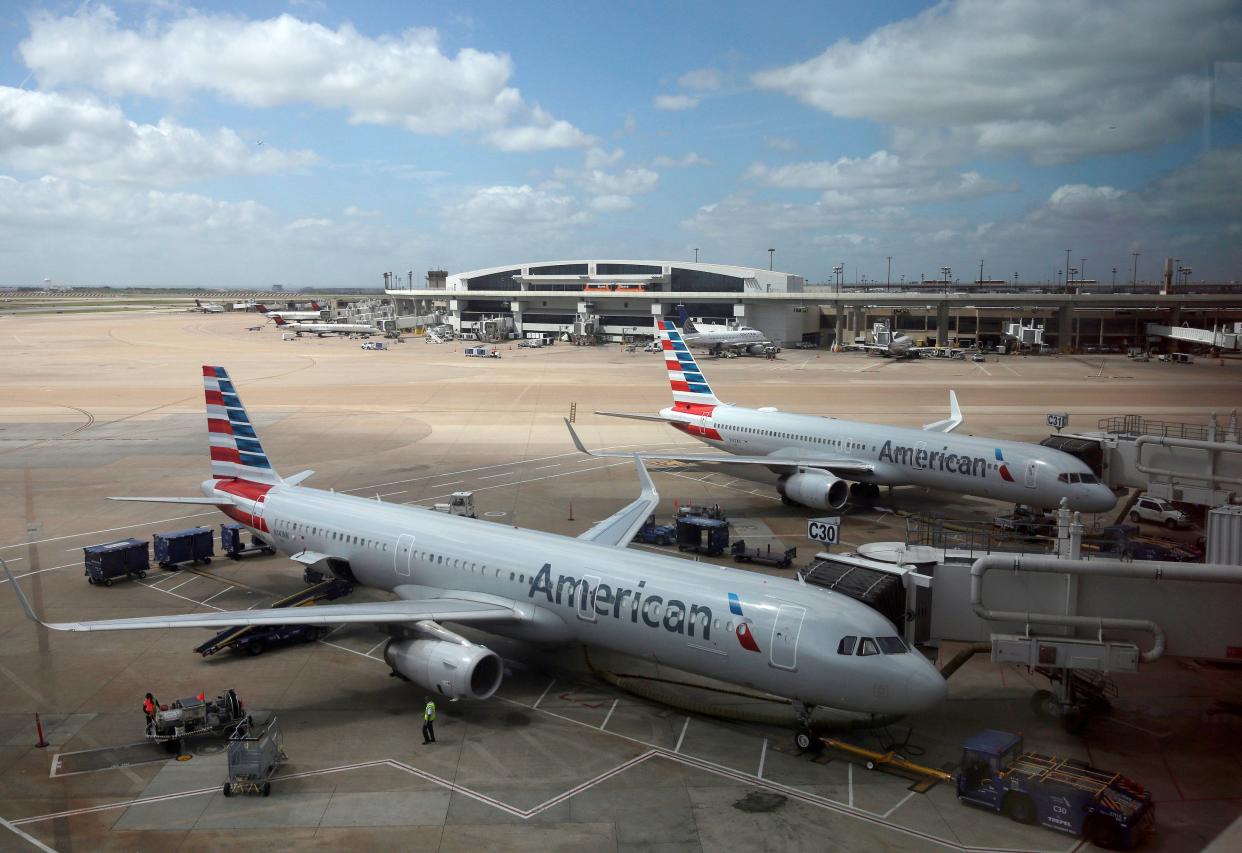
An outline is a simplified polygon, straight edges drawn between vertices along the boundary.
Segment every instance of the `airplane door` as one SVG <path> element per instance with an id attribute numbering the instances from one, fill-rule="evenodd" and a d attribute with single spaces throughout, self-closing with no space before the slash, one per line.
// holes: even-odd
<path id="1" fill-rule="evenodd" d="M 1025 487 L 1033 489 L 1037 487 L 1037 476 L 1038 466 L 1036 462 L 1032 460 L 1027 463 L 1025 471 Z"/>
<path id="2" fill-rule="evenodd" d="M 581 579 L 579 587 L 578 608 L 577 607 L 578 616 L 582 621 L 596 622 L 596 611 L 595 606 L 596 594 L 601 580 L 599 576 L 587 575 Z"/>
<path id="3" fill-rule="evenodd" d="M 775 667 L 792 670 L 796 669 L 796 650 L 802 624 L 806 611 L 804 607 L 793 605 L 780 605 L 772 634 L 770 663 Z"/>
<path id="4" fill-rule="evenodd" d="M 415 539 L 413 535 L 407 534 L 401 534 L 398 538 L 394 552 L 394 569 L 397 575 L 408 577 L 411 575 L 411 567 L 413 556 L 413 546 Z"/>

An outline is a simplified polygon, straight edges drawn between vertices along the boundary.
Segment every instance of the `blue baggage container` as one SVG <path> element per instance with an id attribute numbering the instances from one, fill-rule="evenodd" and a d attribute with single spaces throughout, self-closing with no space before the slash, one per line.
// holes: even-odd
<path id="1" fill-rule="evenodd" d="M 149 550 L 147 541 L 136 539 L 128 539 L 110 543 L 84 547 L 84 571 L 89 583 L 111 586 L 114 578 L 126 576 L 131 577 L 144 577 L 149 565 Z"/>
<path id="2" fill-rule="evenodd" d="M 246 529 L 243 525 L 236 523 L 221 523 L 220 539 L 222 552 L 231 559 L 238 560 L 244 555 L 249 553 L 274 554 L 275 550 L 257 537 L 252 532 L 250 544 L 246 544 L 243 538 L 243 534 Z"/>
<path id="3" fill-rule="evenodd" d="M 175 565 L 186 563 L 210 563 L 214 552 L 214 537 L 211 528 L 198 527 L 184 530 L 159 533 L 154 534 L 154 550 L 155 560 L 161 568 L 170 568 Z"/>

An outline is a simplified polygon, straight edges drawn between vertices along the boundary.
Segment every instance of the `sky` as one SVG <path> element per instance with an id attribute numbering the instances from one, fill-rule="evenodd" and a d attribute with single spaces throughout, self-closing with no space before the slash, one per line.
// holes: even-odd
<path id="1" fill-rule="evenodd" d="M 271 287 L 379 287 L 386 270 L 421 281 L 429 268 L 457 271 L 528 261 L 592 258 L 679 259 L 768 266 L 825 282 L 840 263 L 846 281 L 938 279 L 947 265 L 953 279 L 1000 278 L 1055 282 L 1069 252 L 1079 277 L 1128 283 L 1137 251 L 1139 280 L 1155 280 L 1165 257 L 1179 258 L 1197 280 L 1242 280 L 1242 0 L 982 0 L 767 3 L 264 2 L 260 3 L 109 2 L 3 4 L 0 25 L 0 285 Z"/>

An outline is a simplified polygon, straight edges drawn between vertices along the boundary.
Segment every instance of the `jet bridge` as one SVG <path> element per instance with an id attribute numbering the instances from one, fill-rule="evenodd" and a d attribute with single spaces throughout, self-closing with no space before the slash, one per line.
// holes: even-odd
<path id="1" fill-rule="evenodd" d="M 1242 451 L 1236 409 L 1222 427 L 1214 413 L 1206 425 L 1150 420 L 1136 414 L 1100 419 L 1097 431 L 1080 433 L 1058 433 L 1040 443 L 1064 451 L 1081 459 L 1111 488 L 1138 488 L 1155 497 L 1205 506 L 1217 506 L 1237 502 L 1242 493 Z"/>

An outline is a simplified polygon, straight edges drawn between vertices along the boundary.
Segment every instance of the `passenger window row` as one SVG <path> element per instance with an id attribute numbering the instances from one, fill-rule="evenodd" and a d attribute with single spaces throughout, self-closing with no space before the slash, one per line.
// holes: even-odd
<path id="1" fill-rule="evenodd" d="M 305 535 L 322 537 L 328 540 L 357 545 L 381 552 L 388 552 L 388 544 L 379 540 L 328 529 L 300 522 L 292 522 L 281 526 L 287 535 L 291 533 L 301 533 Z"/>
<path id="2" fill-rule="evenodd" d="M 845 655 L 870 656 L 882 653 L 887 655 L 904 653 L 910 650 L 903 640 L 896 636 L 889 636 L 876 638 L 851 636 L 844 636 L 838 646 L 838 654 Z"/>
<path id="3" fill-rule="evenodd" d="M 850 441 L 829 439 L 824 437 L 801 435 L 763 429 L 725 425 L 718 425 L 719 428 L 743 433 L 823 444 L 848 449 L 867 449 L 867 445 L 863 443 Z M 874 445 L 870 449 L 875 450 Z"/>

